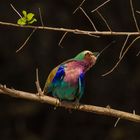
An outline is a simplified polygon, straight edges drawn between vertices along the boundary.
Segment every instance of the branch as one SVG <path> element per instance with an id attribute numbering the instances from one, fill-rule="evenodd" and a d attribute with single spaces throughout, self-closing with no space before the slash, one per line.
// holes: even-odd
<path id="1" fill-rule="evenodd" d="M 96 11 L 100 8 L 102 7 L 109 2 L 111 1 L 109 0 L 106 1 L 93 10 L 91 11 L 92 13 Z"/>
<path id="2" fill-rule="evenodd" d="M 85 1 L 86 0 L 83 0 L 78 7 L 74 10 L 73 14 L 75 14 L 78 9 L 82 6 Z"/>
<path id="3" fill-rule="evenodd" d="M 102 76 L 105 76 L 113 72 L 115 68 L 117 67 L 124 57 L 125 55 L 135 42 L 139 39 L 140 39 L 140 36 L 137 37 L 130 43 L 130 45 L 125 49 L 125 51 L 123 52 L 124 53 L 119 56 L 119 59 L 113 68 L 104 74 L 102 74 Z M 123 50 L 123 51 L 126 43 L 126 40 L 120 53 L 122 53 Z M 127 39 L 126 39 L 127 40 Z"/>
<path id="4" fill-rule="evenodd" d="M 138 32 L 140 31 L 138 25 L 135 15 L 133 5 L 132 0 L 130 0 L 130 3 L 132 14 L 135 24 L 136 28 Z"/>
<path id="5" fill-rule="evenodd" d="M 67 32 L 76 34 L 87 35 L 91 36 L 96 35 L 106 35 L 110 36 L 108 35 L 121 36 L 125 36 L 127 35 L 136 36 L 140 35 L 140 32 L 117 32 L 111 31 L 113 32 L 107 31 L 89 31 L 76 29 L 60 28 L 55 27 L 41 26 L 33 26 L 29 25 L 23 26 L 17 24 L 5 22 L 0 21 L 0 25 L 10 26 L 14 27 L 23 28 L 28 28 L 32 29 L 47 30 L 56 31 L 63 32 Z"/>
<path id="6" fill-rule="evenodd" d="M 82 7 L 79 7 L 79 8 L 87 18 L 93 27 L 96 32 L 97 30 L 94 23 L 92 21 L 87 14 Z"/>
<path id="7" fill-rule="evenodd" d="M 29 40 L 32 36 L 33 34 L 36 30 L 36 28 L 34 29 L 33 30 L 25 41 L 22 45 L 23 46 L 21 46 L 16 50 L 16 54 L 17 53 L 22 50 Z"/>
<path id="8" fill-rule="evenodd" d="M 57 99 L 49 96 L 39 96 L 36 94 L 31 93 L 18 90 L 7 88 L 6 86 L 0 85 L 0 92 L 1 94 L 5 94 L 13 97 L 25 99 L 39 102 L 43 103 L 47 103 L 55 106 L 57 104 L 55 103 L 59 103 L 57 105 L 60 107 L 68 108 L 70 109 L 74 109 L 86 112 L 90 112 L 92 113 L 105 115 L 115 117 L 122 119 L 129 120 L 131 121 L 140 123 L 140 116 L 133 113 L 130 113 L 113 109 L 112 109 L 109 107 L 101 107 L 90 105 L 88 105 L 80 104 L 78 108 L 75 108 L 75 105 L 73 103 L 69 102 L 61 102 Z"/>
<path id="9" fill-rule="evenodd" d="M 110 32 L 112 32 L 112 31 L 108 23 L 107 22 L 107 21 L 99 11 L 98 10 L 96 11 L 101 18 L 103 20 Z"/>

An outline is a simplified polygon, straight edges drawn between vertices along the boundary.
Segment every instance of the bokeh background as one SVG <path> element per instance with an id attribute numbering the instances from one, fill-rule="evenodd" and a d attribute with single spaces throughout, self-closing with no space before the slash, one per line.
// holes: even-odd
<path id="1" fill-rule="evenodd" d="M 97 63 L 86 75 L 86 84 L 85 93 L 80 103 L 91 104 L 104 107 L 109 105 L 113 108 L 125 111 L 131 112 L 135 110 L 137 114 L 140 114 L 140 63 L 139 65 L 140 56 L 137 57 L 136 55 L 140 49 L 139 46 L 140 41 L 137 41 L 128 52 L 115 71 L 109 75 L 102 77 L 101 75 L 108 71 L 117 62 L 120 51 L 126 36 L 102 36 L 99 38 L 83 35 L 78 35 L 70 33 L 65 38 L 62 43 L 62 47 L 58 46 L 58 44 L 63 34 L 64 33 L 60 32 L 37 30 L 33 35 L 22 51 L 18 53 L 14 53 L 24 42 L 32 31 L 33 30 L 0 25 L 0 83 L 23 91 L 36 92 L 35 81 L 35 69 L 39 67 L 39 75 L 42 89 L 51 69 L 65 60 L 75 56 L 78 53 L 83 50 L 99 51 L 112 41 L 117 41 L 101 55 Z M 120 120 L 116 128 L 113 127 L 117 119 L 110 117 L 77 111 L 72 111 L 72 113 L 63 108 L 58 108 L 54 110 L 53 106 L 48 105 L 22 99 L 13 98 L 6 95 L 0 95 L 0 140 L 54 140 L 58 139 L 65 140 L 113 140 L 140 140 L 140 124 L 124 120 Z M 24 10 L 35 13 L 38 22 L 34 25 L 41 25 L 39 18 L 38 8 L 40 7 L 44 24 L 47 26 L 55 27 L 74 28 L 86 30 L 93 30 L 93 28 L 87 19 L 79 9 L 74 15 L 72 14 L 76 7 L 80 4 L 80 0 L 75 1 L 67 0 L 50 0 L 34 1 L 32 0 L 24 1 L 0 0 L 0 21 L 16 23 L 18 16 L 9 5 L 12 3 L 20 13 Z M 113 0 L 99 10 L 106 19 L 108 23 L 113 31 L 136 31 L 136 29 L 132 15 L 130 5 L 128 0 Z M 105 1 L 103 0 L 86 0 L 83 6 L 83 8 L 95 24 L 97 29 L 101 31 L 107 29 L 104 23 L 97 13 L 91 13 L 91 11 Z M 135 10 L 140 10 L 140 0 L 133 0 Z M 139 23 L 140 15 L 136 14 Z M 133 37 L 128 42 L 127 46 L 132 41 Z"/>

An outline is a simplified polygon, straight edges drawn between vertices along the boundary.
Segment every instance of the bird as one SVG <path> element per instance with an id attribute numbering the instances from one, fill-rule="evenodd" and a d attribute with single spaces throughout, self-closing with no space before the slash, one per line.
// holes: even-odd
<path id="1" fill-rule="evenodd" d="M 88 50 L 84 50 L 78 54 L 73 58 L 65 61 L 60 64 L 53 69 L 50 73 L 47 79 L 44 87 L 43 92 L 45 94 L 51 93 L 52 96 L 60 100 L 61 101 L 71 101 L 79 103 L 80 100 L 84 93 L 85 84 L 84 80 L 85 74 L 93 65 L 95 65 L 97 59 L 100 53 L 98 52 L 92 52 Z"/>

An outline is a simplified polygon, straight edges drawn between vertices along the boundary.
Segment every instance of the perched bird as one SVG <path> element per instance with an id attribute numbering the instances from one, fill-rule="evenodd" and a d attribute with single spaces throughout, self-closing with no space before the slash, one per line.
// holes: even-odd
<path id="1" fill-rule="evenodd" d="M 84 81 L 84 76 L 87 71 L 96 63 L 96 60 L 99 54 L 100 53 L 94 52 L 90 52 L 92 51 L 85 50 L 80 53 L 73 58 L 66 61 L 62 63 L 53 69 L 50 73 L 45 84 L 43 92 L 45 93 L 43 94 L 52 93 L 53 96 L 61 100 L 72 101 L 74 101 L 79 102 L 84 92 L 84 86 L 85 88 Z"/>

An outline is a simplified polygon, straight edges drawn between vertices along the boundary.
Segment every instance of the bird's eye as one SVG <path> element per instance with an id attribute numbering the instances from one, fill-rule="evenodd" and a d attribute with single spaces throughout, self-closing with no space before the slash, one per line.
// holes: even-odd
<path id="1" fill-rule="evenodd" d="M 87 56 L 91 56 L 92 54 L 88 52 L 84 55 Z"/>
<path id="2" fill-rule="evenodd" d="M 85 54 L 85 59 L 90 59 L 92 54 L 88 52 Z"/>

